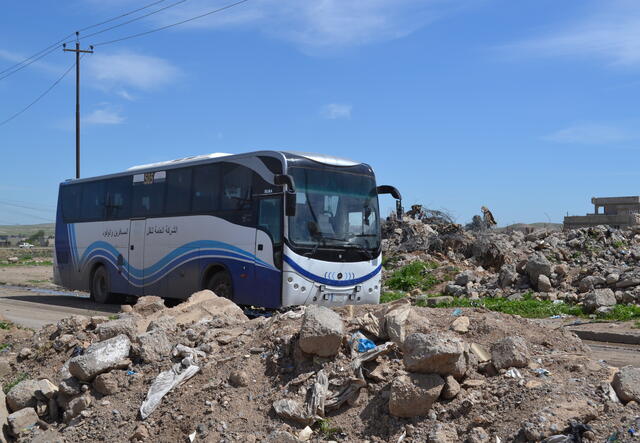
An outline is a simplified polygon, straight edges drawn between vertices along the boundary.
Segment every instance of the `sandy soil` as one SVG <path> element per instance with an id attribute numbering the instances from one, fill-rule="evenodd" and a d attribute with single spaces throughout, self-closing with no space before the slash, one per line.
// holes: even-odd
<path id="1" fill-rule="evenodd" d="M 56 289 L 57 287 L 53 282 L 53 271 L 51 266 L 28 266 L 13 265 L 9 266 L 0 266 L 0 284 L 3 284 L 17 286 L 25 286 L 52 289 Z"/>

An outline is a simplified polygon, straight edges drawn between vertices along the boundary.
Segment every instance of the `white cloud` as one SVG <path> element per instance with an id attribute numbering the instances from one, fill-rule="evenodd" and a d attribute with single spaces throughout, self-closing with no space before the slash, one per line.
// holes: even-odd
<path id="1" fill-rule="evenodd" d="M 609 64 L 620 66 L 635 66 L 640 65 L 640 3 L 636 0 L 608 0 L 604 2 L 598 3 L 599 7 L 590 11 L 579 20 L 563 25 L 561 29 L 549 33 L 549 34 L 526 40 L 505 47 L 517 53 L 525 52 L 545 56 L 595 57 L 605 61 Z"/>
<path id="2" fill-rule="evenodd" d="M 637 137 L 625 130 L 615 126 L 596 124 L 582 124 L 568 127 L 554 132 L 544 137 L 543 140 L 556 143 L 573 144 L 585 144 L 594 145 L 618 143 L 636 139 Z"/>
<path id="3" fill-rule="evenodd" d="M 306 52 L 328 51 L 399 38 L 407 35 L 454 11 L 478 2 L 477 0 L 260 0 L 252 1 L 180 26 L 174 30 L 189 28 L 239 28 L 256 30 L 292 42 Z M 166 25 L 190 18 L 214 9 L 216 5 L 212 4 L 210 0 L 193 0 L 170 9 L 160 13 L 149 18 L 155 25 Z M 99 0 L 87 0 L 94 3 Z"/>
<path id="4" fill-rule="evenodd" d="M 63 67 L 59 66 L 40 60 L 31 63 L 30 59 L 29 65 L 20 69 L 24 72 L 30 69 L 35 68 L 48 73 L 60 74 L 64 71 Z M 0 58 L 10 63 L 5 66 L 0 67 L 2 71 L 11 67 L 16 64 L 21 62 L 30 56 L 22 54 L 4 49 L 0 49 Z M 0 75 L 0 77 L 7 75 L 13 68 Z"/>
<path id="5" fill-rule="evenodd" d="M 340 119 L 347 118 L 345 119 L 351 118 L 352 106 L 348 104 L 330 103 L 322 107 L 321 111 L 321 115 L 325 118 L 330 119 Z"/>
<path id="6" fill-rule="evenodd" d="M 94 125 L 114 125 L 123 123 L 125 119 L 121 114 L 120 111 L 107 106 L 100 109 L 96 109 L 86 116 L 84 117 L 82 121 L 87 124 Z"/>
<path id="7" fill-rule="evenodd" d="M 180 75 L 180 70 L 167 61 L 161 58 L 147 55 L 137 54 L 128 50 L 110 54 L 98 53 L 87 59 L 87 68 L 89 75 L 105 89 L 116 89 L 121 96 L 125 86 L 142 90 L 151 90 L 170 83 Z"/>

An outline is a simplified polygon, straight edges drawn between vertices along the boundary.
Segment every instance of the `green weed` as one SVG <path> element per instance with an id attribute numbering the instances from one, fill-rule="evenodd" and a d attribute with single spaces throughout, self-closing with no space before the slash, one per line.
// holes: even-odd
<path id="1" fill-rule="evenodd" d="M 408 295 L 404 292 L 398 291 L 386 291 L 381 294 L 380 299 L 380 303 L 388 303 L 402 298 Z"/>
<path id="2" fill-rule="evenodd" d="M 324 440 L 333 440 L 334 435 L 341 433 L 342 429 L 337 427 L 333 427 L 330 422 L 326 417 L 325 419 L 318 420 L 315 424 L 317 427 L 317 431 L 320 433 Z"/>
<path id="3" fill-rule="evenodd" d="M 3 390 L 5 394 L 9 392 L 12 388 L 22 381 L 23 381 L 29 378 L 29 374 L 25 372 L 22 372 L 10 382 L 3 385 Z"/>
<path id="4" fill-rule="evenodd" d="M 417 289 L 428 290 L 440 282 L 434 275 L 428 272 L 438 267 L 437 263 L 417 261 L 409 264 L 393 272 L 386 282 L 386 286 L 391 289 L 403 291 L 409 291 L 413 289 Z"/>
<path id="5" fill-rule="evenodd" d="M 0 329 L 7 330 L 8 330 L 11 328 L 12 324 L 11 322 L 5 321 L 0 321 Z"/>

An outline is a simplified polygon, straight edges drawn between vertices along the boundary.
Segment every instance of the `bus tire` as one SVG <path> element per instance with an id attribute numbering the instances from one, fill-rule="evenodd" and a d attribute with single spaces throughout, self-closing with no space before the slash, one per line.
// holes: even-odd
<path id="1" fill-rule="evenodd" d="M 109 284 L 107 271 L 104 266 L 100 265 L 95 270 L 92 275 L 91 281 L 90 294 L 91 299 L 97 303 L 104 304 L 111 303 L 113 299 L 112 295 L 109 291 Z"/>
<path id="2" fill-rule="evenodd" d="M 214 292 L 218 296 L 226 298 L 233 300 L 233 292 L 232 283 L 231 279 L 229 275 L 226 271 L 219 271 L 212 275 L 209 279 L 207 283 L 206 288 Z"/>

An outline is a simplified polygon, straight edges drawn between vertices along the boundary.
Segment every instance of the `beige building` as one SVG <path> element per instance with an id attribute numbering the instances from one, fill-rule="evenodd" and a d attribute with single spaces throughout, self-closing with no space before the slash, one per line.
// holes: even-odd
<path id="1" fill-rule="evenodd" d="M 564 229 L 570 229 L 600 225 L 608 225 L 617 228 L 622 228 L 636 225 L 640 225 L 640 196 L 629 196 L 625 197 L 612 197 L 592 198 L 591 201 L 594 205 L 594 213 L 581 216 L 568 216 L 564 218 Z"/>

